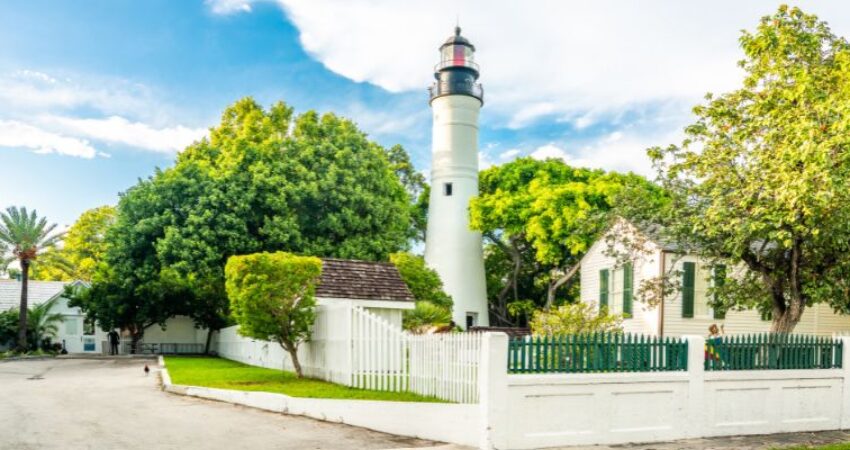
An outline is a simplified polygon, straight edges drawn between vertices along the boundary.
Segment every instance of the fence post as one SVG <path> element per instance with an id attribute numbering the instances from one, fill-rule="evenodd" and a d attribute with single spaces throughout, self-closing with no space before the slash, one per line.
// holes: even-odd
<path id="1" fill-rule="evenodd" d="M 840 426 L 842 430 L 850 429 L 850 336 L 841 336 L 837 338 L 842 342 L 841 369 L 843 375 L 842 392 L 842 400 Z"/>
<path id="2" fill-rule="evenodd" d="M 508 358 L 508 336 L 502 332 L 495 333 L 489 332 L 483 334 L 481 342 L 478 378 L 479 402 L 481 425 L 479 448 L 488 450 L 506 447 L 506 435 L 508 411 L 508 376 L 507 372 Z"/>
<path id="3" fill-rule="evenodd" d="M 704 362 L 705 364 L 705 338 L 697 335 L 684 336 L 688 345 L 687 376 L 688 374 L 688 411 L 689 425 L 687 433 L 689 437 L 699 437 L 704 436 L 703 431 L 706 422 L 704 402 L 705 389 L 704 385 L 705 375 Z"/>

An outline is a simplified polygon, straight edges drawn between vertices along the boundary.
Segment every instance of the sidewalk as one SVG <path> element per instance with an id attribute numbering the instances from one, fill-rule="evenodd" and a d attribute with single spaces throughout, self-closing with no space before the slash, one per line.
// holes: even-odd
<path id="1" fill-rule="evenodd" d="M 674 450 L 761 450 L 794 446 L 814 446 L 844 442 L 850 442 L 850 432 L 840 431 L 826 431 L 822 432 L 792 433 L 765 435 L 725 437 L 683 440 L 671 442 L 648 444 L 635 444 L 611 446 L 563 447 L 563 450 Z"/>

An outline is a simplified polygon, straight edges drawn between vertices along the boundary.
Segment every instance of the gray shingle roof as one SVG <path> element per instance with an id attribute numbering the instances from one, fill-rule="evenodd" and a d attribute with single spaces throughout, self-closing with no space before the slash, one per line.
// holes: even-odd
<path id="1" fill-rule="evenodd" d="M 414 297 L 392 263 L 323 258 L 322 274 L 316 290 L 316 297 L 350 299 L 396 301 L 413 302 Z"/>
<path id="2" fill-rule="evenodd" d="M 28 305 L 34 305 L 41 304 L 62 293 L 68 282 L 48 281 L 34 281 L 30 280 L 28 283 Z M 0 311 L 4 311 L 18 307 L 20 303 L 21 287 L 21 282 L 14 280 L 0 280 Z"/>

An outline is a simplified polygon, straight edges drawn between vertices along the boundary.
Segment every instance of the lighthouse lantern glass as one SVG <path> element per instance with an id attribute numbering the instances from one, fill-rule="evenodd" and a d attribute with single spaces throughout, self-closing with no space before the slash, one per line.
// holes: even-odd
<path id="1" fill-rule="evenodd" d="M 471 66 L 473 59 L 473 52 L 471 48 L 465 45 L 461 45 L 446 45 L 442 51 L 442 58 L 443 66 L 462 66 L 460 67 Z"/>

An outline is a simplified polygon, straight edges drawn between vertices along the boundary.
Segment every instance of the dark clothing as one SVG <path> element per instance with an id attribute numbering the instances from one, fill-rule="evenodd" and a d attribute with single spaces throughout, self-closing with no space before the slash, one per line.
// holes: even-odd
<path id="1" fill-rule="evenodd" d="M 120 340 L 119 335 L 115 330 L 108 332 L 108 337 L 110 345 L 110 355 L 115 355 L 119 354 L 118 347 Z"/>

